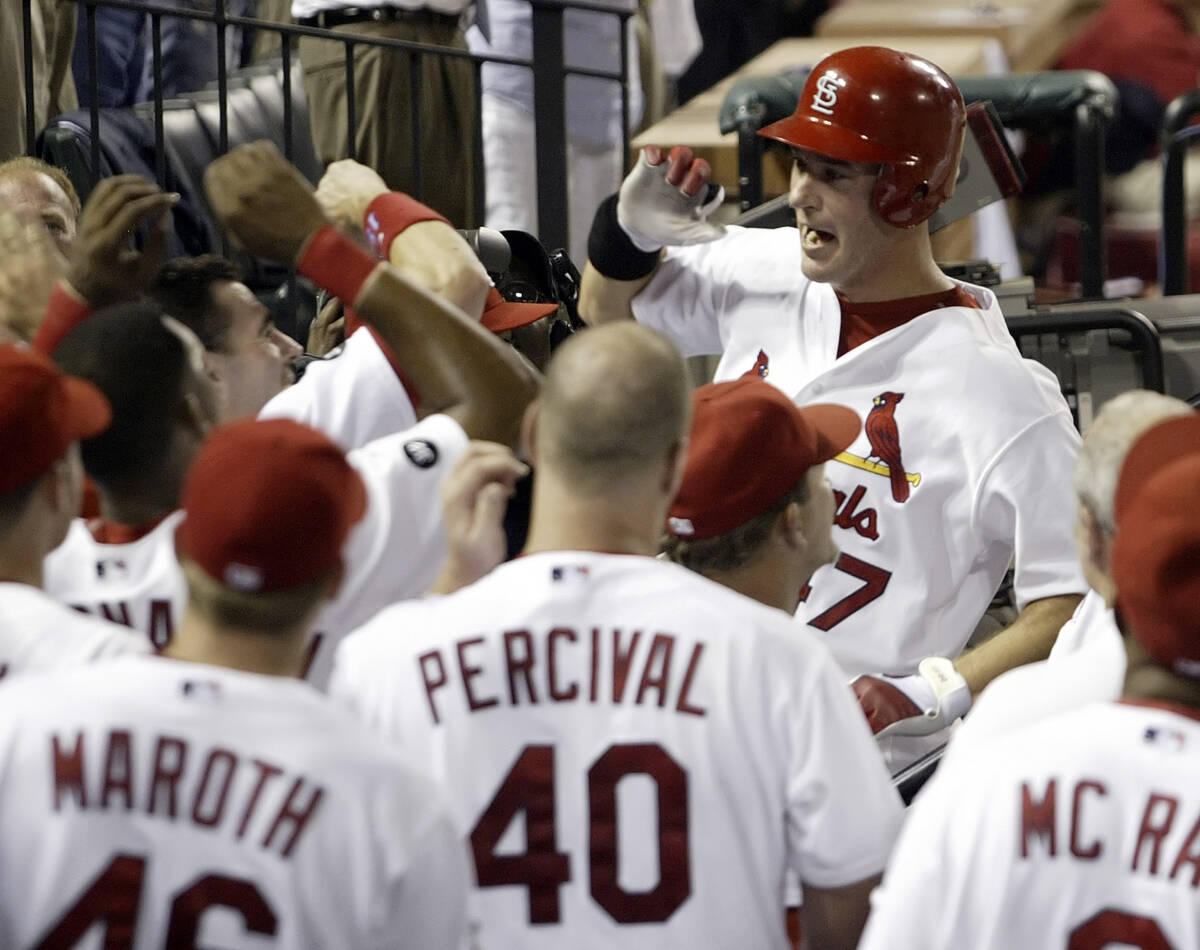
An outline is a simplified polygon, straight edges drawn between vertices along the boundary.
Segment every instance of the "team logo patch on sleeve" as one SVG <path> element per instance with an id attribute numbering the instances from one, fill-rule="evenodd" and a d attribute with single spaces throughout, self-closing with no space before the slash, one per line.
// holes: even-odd
<path id="1" fill-rule="evenodd" d="M 893 501 L 900 503 L 908 500 L 911 490 L 920 484 L 921 474 L 905 472 L 901 455 L 900 436 L 895 414 L 897 404 L 904 398 L 904 394 L 888 391 L 875 396 L 872 401 L 874 406 L 867 415 L 864 424 L 864 430 L 870 444 L 870 454 L 865 458 L 845 451 L 834 457 L 837 461 L 889 479 Z"/>
<path id="2" fill-rule="evenodd" d="M 411 462 L 419 468 L 430 468 L 438 461 L 439 455 L 437 447 L 427 440 L 412 440 L 405 443 L 403 447 L 405 453 Z"/>

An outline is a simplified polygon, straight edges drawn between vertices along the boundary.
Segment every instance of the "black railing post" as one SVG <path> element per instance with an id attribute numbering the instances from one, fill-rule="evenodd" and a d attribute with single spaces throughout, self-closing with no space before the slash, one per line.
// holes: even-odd
<path id="1" fill-rule="evenodd" d="M 163 111 L 161 14 L 154 11 L 151 15 L 152 76 L 154 111 L 155 154 L 157 181 L 160 187 L 166 188 L 166 159 Z"/>
<path id="2" fill-rule="evenodd" d="M 357 160 L 356 140 L 356 113 L 354 43 L 348 38 L 345 42 L 345 64 L 346 76 L 345 95 L 347 124 L 348 128 L 347 145 L 347 157 L 353 160 Z"/>
<path id="3" fill-rule="evenodd" d="M 412 140 L 411 147 L 413 194 L 418 200 L 423 200 L 422 162 L 421 157 L 421 94 L 422 90 L 421 71 L 422 62 L 420 53 L 415 53 L 408 56 L 410 88 L 410 132 Z"/>
<path id="4" fill-rule="evenodd" d="M 36 126 L 33 59 L 32 52 L 32 0 L 23 0 L 22 12 L 23 24 L 23 59 L 26 149 L 27 154 L 33 155 L 35 151 Z"/>
<path id="5" fill-rule="evenodd" d="M 294 143 L 292 90 L 291 35 L 280 32 L 283 102 L 283 119 L 284 153 L 287 160 L 292 161 L 295 153 Z"/>
<path id="6" fill-rule="evenodd" d="M 90 133 L 91 173 L 91 185 L 93 188 L 100 178 L 100 163 L 99 72 L 99 65 L 96 14 L 97 6 L 93 0 L 87 1 L 88 42 L 88 66 Z"/>
<path id="7" fill-rule="evenodd" d="M 228 150 L 228 84 L 226 46 L 227 27 L 225 4 L 225 0 L 215 0 L 216 47 L 218 96 L 218 128 L 219 132 L 218 153 L 225 154 Z"/>
<path id="8" fill-rule="evenodd" d="M 1106 274 L 1106 250 L 1104 242 L 1104 169 L 1105 121 L 1089 103 L 1081 103 L 1076 108 L 1075 156 L 1078 181 L 1080 236 L 1080 270 L 1082 297 L 1098 299 L 1104 296 L 1103 286 Z"/>
<path id="9" fill-rule="evenodd" d="M 1163 296 L 1186 294 L 1189 288 L 1185 167 L 1185 157 L 1189 142 L 1200 130 L 1189 126 L 1189 122 L 1200 110 L 1200 88 L 1183 94 L 1167 105 L 1160 140 L 1163 168 L 1162 201 L 1162 229 L 1159 257 L 1159 281 Z"/>
<path id="10" fill-rule="evenodd" d="M 543 245 L 549 248 L 568 247 L 567 213 L 567 184 L 563 10 L 561 6 L 532 0 L 532 49 L 538 206 L 538 235 Z"/>

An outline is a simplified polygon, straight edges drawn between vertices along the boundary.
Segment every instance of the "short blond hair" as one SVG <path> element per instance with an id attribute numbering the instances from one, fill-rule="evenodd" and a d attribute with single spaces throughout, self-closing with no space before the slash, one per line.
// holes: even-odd
<path id="1" fill-rule="evenodd" d="M 268 593 L 250 593 L 229 588 L 204 572 L 194 561 L 182 556 L 180 562 L 188 586 L 190 606 L 202 616 L 223 626 L 265 633 L 281 633 L 294 628 L 315 612 L 323 598 L 327 596 L 332 577 L 326 577 L 310 583 Z"/>

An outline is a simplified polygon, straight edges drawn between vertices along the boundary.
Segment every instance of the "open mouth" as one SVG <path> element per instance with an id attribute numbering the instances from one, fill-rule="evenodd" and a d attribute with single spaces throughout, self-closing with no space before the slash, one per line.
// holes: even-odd
<path id="1" fill-rule="evenodd" d="M 802 240 L 803 246 L 807 249 L 814 249 L 822 247 L 831 242 L 835 241 L 836 237 L 833 233 L 815 228 L 805 225 L 802 230 Z"/>

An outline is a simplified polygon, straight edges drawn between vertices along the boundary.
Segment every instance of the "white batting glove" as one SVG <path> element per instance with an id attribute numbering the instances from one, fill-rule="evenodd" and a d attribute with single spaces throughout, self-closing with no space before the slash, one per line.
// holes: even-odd
<path id="1" fill-rule="evenodd" d="M 724 236 L 725 226 L 709 222 L 707 218 L 724 201 L 723 187 L 710 184 L 711 168 L 706 160 L 694 157 L 690 148 L 679 146 L 672 150 L 668 159 L 658 147 L 650 146 L 643 149 L 635 167 L 621 185 L 617 207 L 617 220 L 634 245 L 643 252 L 655 252 L 665 245 L 680 246 L 710 242 Z"/>
<path id="2" fill-rule="evenodd" d="M 904 676 L 859 676 L 851 684 L 876 738 L 894 735 L 915 736 L 927 735 L 944 729 L 967 712 L 971 704 L 971 693 L 965 680 L 948 659 L 941 657 L 930 657 L 921 661 L 916 674 Z"/>

